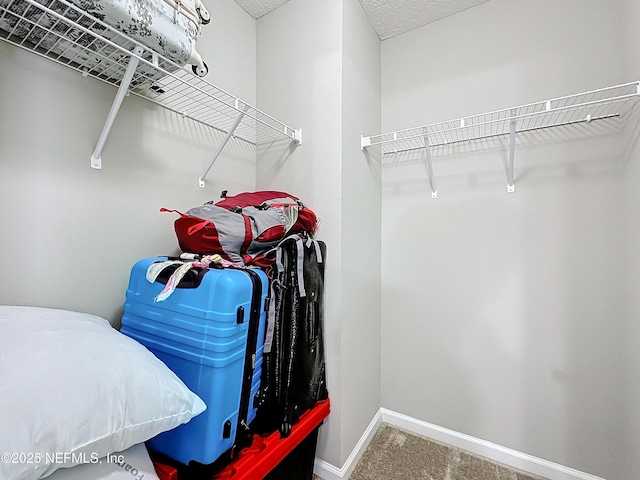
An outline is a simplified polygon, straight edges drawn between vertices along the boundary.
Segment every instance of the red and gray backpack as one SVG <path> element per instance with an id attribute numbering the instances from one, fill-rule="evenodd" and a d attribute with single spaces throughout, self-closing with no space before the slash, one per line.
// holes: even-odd
<path id="1" fill-rule="evenodd" d="M 298 198 L 285 192 L 271 191 L 246 192 L 233 196 L 227 196 L 224 190 L 221 200 L 216 202 L 210 201 L 203 205 L 192 208 L 185 213 L 162 208 L 161 211 L 172 211 L 181 216 L 173 222 L 179 245 L 183 252 L 199 254 L 217 254 L 239 266 L 252 265 L 263 267 L 271 265 L 273 261 L 270 251 L 289 235 L 306 232 L 312 237 L 318 228 L 318 219 L 315 213 Z"/>

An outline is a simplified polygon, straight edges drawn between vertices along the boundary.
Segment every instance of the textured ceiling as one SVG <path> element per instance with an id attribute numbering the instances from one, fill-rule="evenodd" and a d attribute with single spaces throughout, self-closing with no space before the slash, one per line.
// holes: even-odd
<path id="1" fill-rule="evenodd" d="M 235 0 L 237 4 L 241 6 L 245 11 L 255 19 L 257 19 L 263 16 L 287 2 L 289 0 Z"/>
<path id="2" fill-rule="evenodd" d="M 362 5 L 379 37 L 383 40 L 406 32 L 488 1 L 489 0 L 359 0 Z"/>
<path id="3" fill-rule="evenodd" d="M 379 37 L 384 40 L 475 6 L 489 0 L 359 0 L 362 5 Z M 234 0 L 255 19 L 260 18 L 288 1 L 289 0 Z"/>

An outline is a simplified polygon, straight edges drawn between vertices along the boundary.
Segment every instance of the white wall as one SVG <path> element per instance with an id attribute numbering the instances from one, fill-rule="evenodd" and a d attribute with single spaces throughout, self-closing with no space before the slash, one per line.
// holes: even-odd
<path id="1" fill-rule="evenodd" d="M 204 0 L 214 17 L 199 43 L 212 82 L 305 132 L 302 146 L 293 149 L 281 142 L 258 149 L 233 141 L 211 171 L 204 191 L 195 186 L 221 136 L 136 98 L 127 97 L 104 151 L 102 171 L 89 169 L 89 157 L 115 93 L 114 89 L 0 42 L 0 245 L 9 268 L 0 281 L 0 304 L 46 305 L 96 313 L 118 324 L 131 263 L 142 257 L 176 250 L 172 215 L 157 213 L 161 206 L 185 209 L 217 196 L 222 189 L 278 188 L 298 194 L 323 218 L 318 238 L 328 243 L 325 318 L 328 378 L 333 410 L 321 431 L 318 456 L 340 467 L 380 406 L 614 480 L 638 477 L 640 367 L 638 318 L 640 309 L 633 287 L 640 279 L 640 234 L 635 187 L 640 176 L 636 126 L 621 138 L 598 126 L 521 135 L 516 152 L 516 194 L 506 194 L 506 144 L 500 141 L 436 151 L 434 159 L 440 198 L 431 200 L 424 166 L 418 158 L 385 166 L 383 179 L 375 153 L 359 151 L 359 135 L 414 126 L 596 88 L 640 77 L 637 55 L 639 13 L 636 1 L 566 0 L 495 0 L 382 43 L 382 48 L 356 0 L 291 1 L 256 23 L 231 0 Z M 381 193 L 384 201 L 382 229 L 379 213 Z M 382 320 L 377 308 L 382 297 Z"/>
<path id="2" fill-rule="evenodd" d="M 625 278 L 626 308 L 626 351 L 628 355 L 626 362 L 627 381 L 622 392 L 626 417 L 622 434 L 625 440 L 625 447 L 623 454 L 625 468 L 623 478 L 640 478 L 640 401 L 640 351 L 638 347 L 640 343 L 640 299 L 637 292 L 640 284 L 640 193 L 638 189 L 640 178 L 640 105 L 636 105 L 635 111 L 627 125 L 623 139 L 624 152 L 623 156 L 625 207 L 625 258 L 627 270 Z M 622 29 L 622 65 L 623 81 L 633 81 L 640 80 L 640 58 L 637 53 L 640 42 L 640 3 L 634 0 L 623 0 L 621 9 Z"/>
<path id="3" fill-rule="evenodd" d="M 258 20 L 258 106 L 295 126 L 303 126 L 303 144 L 286 156 L 277 148 L 261 148 L 258 153 L 258 187 L 279 188 L 295 192 L 317 211 L 322 220 L 318 236 L 328 247 L 326 274 L 325 327 L 328 383 L 332 413 L 322 427 L 317 456 L 339 468 L 380 406 L 380 314 L 379 309 L 380 267 L 380 213 L 379 165 L 363 161 L 359 146 L 359 134 L 366 130 L 380 128 L 379 42 L 357 0 L 315 2 L 292 0 Z"/>
<path id="4" fill-rule="evenodd" d="M 551 130 L 519 136 L 516 151 L 516 193 L 506 193 L 507 140 L 486 141 L 435 150 L 434 167 L 439 196 L 432 200 L 426 170 L 420 155 L 387 158 L 383 172 L 383 236 L 382 405 L 392 410 L 612 480 L 625 478 L 620 459 L 629 407 L 621 396 L 627 381 L 623 283 L 623 205 L 620 137 L 599 124 Z M 620 4 L 598 0 L 532 1 L 495 0 L 382 43 L 382 94 L 383 132 L 495 110 L 620 83 Z"/>
<path id="5" fill-rule="evenodd" d="M 324 2 L 292 1 L 259 22 L 257 43 L 256 23 L 232 0 L 205 0 L 214 20 L 205 28 L 197 47 L 210 68 L 208 80 L 294 126 L 304 127 L 304 145 L 295 150 L 283 141 L 258 150 L 257 177 L 255 147 L 231 141 L 208 176 L 205 190 L 197 189 L 197 182 L 222 136 L 132 96 L 125 99 L 103 153 L 103 170 L 90 169 L 89 159 L 116 90 L 0 41 L 0 201 L 4 211 L 0 226 L 0 246 L 6 258 L 16 259 L 11 272 L 0 279 L 0 303 L 67 308 L 101 315 L 119 325 L 130 267 L 138 258 L 177 252 L 172 215 L 158 213 L 160 206 L 184 210 L 218 196 L 221 190 L 237 191 L 271 187 L 296 192 L 323 218 L 319 236 L 328 246 L 325 312 L 329 387 L 332 399 L 332 416 L 323 429 L 319 454 L 332 463 L 340 466 L 380 406 L 380 168 L 374 156 L 363 162 L 359 144 L 360 132 L 380 130 L 380 44 L 357 0 Z M 256 69 L 260 92 L 256 94 Z"/>
<path id="6" fill-rule="evenodd" d="M 317 238 L 326 242 L 324 329 L 325 335 L 326 371 L 329 393 L 332 400 L 331 415 L 322 428 L 322 436 L 334 439 L 329 445 L 319 447 L 319 456 L 337 465 L 340 454 L 341 384 L 341 312 L 342 268 L 341 231 L 342 227 L 341 198 L 341 34 L 340 29 L 342 13 L 340 3 L 333 1 L 320 3 L 291 0 L 275 11 L 257 20 L 258 69 L 258 107 L 280 119 L 288 119 L 289 125 L 303 127 L 303 144 L 284 157 L 279 145 L 258 149 L 257 162 L 258 187 L 291 191 L 305 201 L 322 218 Z"/>
<path id="7" fill-rule="evenodd" d="M 379 132 L 381 127 L 380 42 L 358 0 L 344 0 L 343 5 L 343 49 L 342 72 L 343 115 L 342 148 L 342 294 L 341 338 L 342 346 L 342 435 L 343 449 L 341 466 L 380 407 L 381 394 L 381 170 L 379 154 L 373 152 L 363 153 L 360 148 L 360 135 L 366 132 Z"/>
<path id="8" fill-rule="evenodd" d="M 0 221 L 0 249 L 13 267 L 0 280 L 0 304 L 22 304 L 66 308 L 102 315 L 115 324 L 119 324 L 131 264 L 139 258 L 173 253 L 177 248 L 173 227 L 174 214 L 159 213 L 159 207 L 186 209 L 218 196 L 221 190 L 239 191 L 255 188 L 255 146 L 232 141 L 210 173 L 205 190 L 197 187 L 198 180 L 222 136 L 133 96 L 126 97 L 102 155 L 103 170 L 89 168 L 89 160 L 115 94 L 113 88 L 0 41 L 0 203 L 2 210 Z M 255 22 L 232 0 L 204 0 L 214 19 L 204 30 L 198 47 L 210 69 L 208 79 L 251 103 L 255 102 Z"/>

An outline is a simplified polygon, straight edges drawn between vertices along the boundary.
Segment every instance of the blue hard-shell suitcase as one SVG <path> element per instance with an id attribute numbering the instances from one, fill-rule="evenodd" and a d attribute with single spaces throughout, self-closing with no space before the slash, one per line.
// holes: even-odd
<path id="1" fill-rule="evenodd" d="M 200 272 L 195 278 L 182 284 L 165 300 L 158 302 L 153 301 L 165 285 L 160 281 L 150 283 L 146 278 L 147 269 L 152 263 L 165 260 L 165 256 L 140 260 L 132 268 L 124 309 L 121 332 L 137 340 L 148 348 L 181 378 L 185 384 L 205 402 L 207 409 L 188 423 L 161 434 L 146 443 L 150 449 L 186 465 L 192 463 L 211 464 L 235 446 L 257 414 L 253 403 L 259 393 L 266 318 L 265 303 L 268 290 L 268 279 L 263 271 L 255 269 L 210 268 Z"/>

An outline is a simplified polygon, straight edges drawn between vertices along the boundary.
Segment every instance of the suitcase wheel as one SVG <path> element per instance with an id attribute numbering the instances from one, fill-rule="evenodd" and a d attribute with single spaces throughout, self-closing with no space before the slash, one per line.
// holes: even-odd
<path id="1" fill-rule="evenodd" d="M 200 18 L 203 25 L 205 25 L 209 24 L 211 20 L 209 12 L 206 9 L 198 8 L 196 10 Z"/>
<path id="2" fill-rule="evenodd" d="M 208 68 L 207 64 L 203 61 L 202 66 L 192 65 L 192 70 L 194 74 L 200 77 L 202 77 L 206 76 L 208 72 Z"/>
<path id="3" fill-rule="evenodd" d="M 291 434 L 292 426 L 290 422 L 289 422 L 285 419 L 282 424 L 280 428 L 281 437 L 286 438 Z"/>

